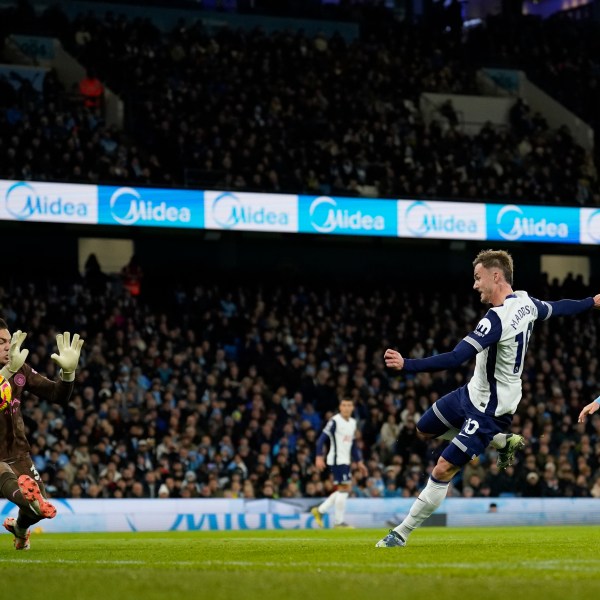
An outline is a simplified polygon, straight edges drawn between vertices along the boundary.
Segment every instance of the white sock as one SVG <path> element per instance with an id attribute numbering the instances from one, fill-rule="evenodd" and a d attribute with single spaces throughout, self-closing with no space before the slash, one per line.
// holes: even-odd
<path id="1" fill-rule="evenodd" d="M 441 504 L 447 494 L 449 482 L 444 482 L 434 481 L 431 477 L 427 484 L 413 504 L 408 514 L 401 524 L 397 526 L 394 530 L 398 533 L 406 540 L 412 531 L 421 525 Z"/>
<path id="2" fill-rule="evenodd" d="M 443 434 L 437 437 L 436 439 L 439 439 L 451 441 L 458 434 L 460 430 L 455 428 L 452 428 L 448 430 Z"/>
<path id="3" fill-rule="evenodd" d="M 348 492 L 338 491 L 335 501 L 334 523 L 337 525 L 343 523 L 345 511 L 346 501 L 348 497 Z"/>
<path id="4" fill-rule="evenodd" d="M 325 514 L 334 504 L 336 499 L 339 492 L 335 491 L 324 501 L 316 508 L 321 514 Z"/>
<path id="5" fill-rule="evenodd" d="M 495 435 L 489 445 L 496 449 L 502 449 L 506 446 L 507 442 L 507 434 L 503 433 L 499 433 Z"/>

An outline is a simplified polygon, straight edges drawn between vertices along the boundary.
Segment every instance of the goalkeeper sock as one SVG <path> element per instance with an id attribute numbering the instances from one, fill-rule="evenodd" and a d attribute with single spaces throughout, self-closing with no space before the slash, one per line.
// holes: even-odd
<path id="1" fill-rule="evenodd" d="M 449 482 L 440 481 L 430 477 L 427 484 L 413 504 L 408 514 L 401 524 L 394 529 L 405 541 L 415 528 L 421 525 L 441 504 L 447 495 Z"/>
<path id="2" fill-rule="evenodd" d="M 19 488 L 17 476 L 11 471 L 0 474 L 0 492 L 2 496 L 25 510 L 30 510 L 28 501 L 23 496 Z"/>
<path id="3" fill-rule="evenodd" d="M 33 515 L 31 509 L 28 504 L 26 509 L 20 508 L 17 520 L 17 526 L 21 529 L 25 530 L 42 520 L 45 517 Z"/>
<path id="4" fill-rule="evenodd" d="M 17 476 L 12 471 L 8 472 L 0 473 L 0 494 L 5 498 L 17 505 L 20 508 L 17 520 L 17 525 L 20 529 L 24 530 L 43 519 L 43 517 L 33 514 L 30 502 L 24 498 L 19 488 Z"/>

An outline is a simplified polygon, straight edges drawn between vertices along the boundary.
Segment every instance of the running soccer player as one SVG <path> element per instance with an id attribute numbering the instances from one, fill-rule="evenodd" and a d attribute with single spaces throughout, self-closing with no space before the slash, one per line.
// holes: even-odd
<path id="1" fill-rule="evenodd" d="M 339 413 L 333 416 L 326 425 L 316 443 L 316 454 L 315 465 L 318 471 L 323 471 L 325 467 L 324 450 L 325 443 L 329 441 L 329 449 L 327 456 L 326 463 L 333 475 L 336 490 L 318 506 L 311 509 L 311 513 L 320 527 L 324 526 L 323 516 L 333 505 L 334 509 L 334 527 L 349 527 L 344 520 L 346 502 L 351 488 L 351 462 L 355 462 L 366 477 L 368 473 L 367 469 L 362 461 L 360 452 L 356 445 L 355 436 L 357 425 L 356 421 L 352 416 L 354 408 L 353 400 L 344 398 L 339 402 Z"/>

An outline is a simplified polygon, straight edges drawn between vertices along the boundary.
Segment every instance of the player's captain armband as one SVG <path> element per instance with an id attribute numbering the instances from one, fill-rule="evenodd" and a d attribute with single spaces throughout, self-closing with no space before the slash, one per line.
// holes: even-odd
<path id="1" fill-rule="evenodd" d="M 0 413 L 7 409 L 10 404 L 12 400 L 12 389 L 10 384 L 8 380 L 0 374 Z"/>

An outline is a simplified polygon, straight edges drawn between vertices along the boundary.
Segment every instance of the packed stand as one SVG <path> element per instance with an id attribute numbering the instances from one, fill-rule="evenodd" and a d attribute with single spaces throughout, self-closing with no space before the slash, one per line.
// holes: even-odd
<path id="1" fill-rule="evenodd" d="M 465 135 L 451 106 L 444 107 L 438 120 L 426 125 L 418 105 L 423 91 L 477 93 L 472 55 L 454 28 L 448 34 L 437 27 L 374 20 L 357 41 L 348 41 L 338 35 L 310 37 L 300 31 L 272 33 L 223 29 L 211 34 L 200 23 L 181 23 L 169 33 L 162 33 L 147 19 L 130 20 L 110 12 L 103 20 L 86 13 L 69 25 L 53 12 L 54 28 L 70 52 L 124 98 L 127 109 L 127 137 L 110 131 L 107 169 L 97 175 L 101 182 L 184 186 L 218 189 L 356 196 L 450 198 L 504 200 L 550 204 L 600 204 L 595 163 L 564 129 L 552 131 L 540 116 L 515 109 L 510 127 L 498 130 L 486 124 L 476 136 Z M 15 27 L 39 29 L 41 24 L 15 20 Z M 91 147 L 88 161 L 97 163 L 97 148 Z"/>
<path id="2" fill-rule="evenodd" d="M 150 183 L 150 170 L 159 166 L 155 157 L 150 156 L 147 160 L 140 156 L 136 146 L 128 142 L 124 133 L 113 126 L 107 126 L 101 108 L 87 107 L 79 96 L 65 89 L 58 80 L 54 71 L 49 71 L 45 76 L 43 85 L 38 91 L 25 78 L 16 86 L 0 75 L 0 178 L 10 180 L 65 181 L 74 183 L 129 182 L 134 173 L 140 183 Z"/>
<path id="3" fill-rule="evenodd" d="M 466 52 L 481 66 L 519 69 L 525 71 L 530 79 L 591 126 L 597 139 L 600 134 L 600 120 L 597 109 L 600 98 L 599 53 L 599 36 L 600 30 L 597 20 L 573 20 L 568 13 L 558 13 L 547 20 L 529 16 L 507 19 L 501 16 L 489 17 L 483 25 L 470 31 L 465 40 Z M 577 164 L 579 173 L 577 201 L 582 204 L 598 204 L 597 168 L 598 152 L 596 148 L 594 161 L 576 159 L 570 151 L 565 162 L 560 160 L 561 152 L 557 151 L 551 159 L 550 169 L 547 173 L 559 171 L 564 165 L 570 172 Z M 530 116 L 521 120 L 519 128 L 526 131 L 536 129 Z M 554 175 L 559 180 L 564 178 Z"/>
<path id="4" fill-rule="evenodd" d="M 600 27 L 597 20 L 571 20 L 566 13 L 558 13 L 549 19 L 526 16 L 508 21 L 501 17 L 489 17 L 483 27 L 472 30 L 466 41 L 467 51 L 483 65 L 526 70 L 529 77 L 560 102 L 593 127 L 596 132 L 600 132 L 600 120 L 597 108 L 600 102 L 600 61 Z"/>
<path id="5" fill-rule="evenodd" d="M 328 418 L 336 411 L 339 397 L 353 397 L 359 426 L 359 444 L 370 472 L 366 479 L 354 472 L 353 495 L 360 497 L 412 497 L 420 491 L 446 442 L 423 443 L 415 435 L 415 423 L 431 403 L 469 377 L 470 364 L 452 372 L 412 375 L 387 372 L 382 359 L 386 347 L 395 346 L 413 358 L 450 350 L 476 324 L 483 312 L 472 294 L 408 293 L 383 286 L 369 290 L 251 284 L 237 287 L 217 282 L 177 287 L 171 297 L 132 296 L 120 284 L 96 276 L 65 289 L 30 284 L 1 291 L 0 303 L 11 328 L 28 330 L 29 364 L 53 378 L 54 333 L 64 330 L 78 331 L 86 340 L 73 396 L 66 408 L 24 398 L 23 409 L 35 463 L 53 497 L 111 498 L 132 497 L 272 498 L 319 497 L 331 492 L 332 478 L 319 474 L 314 467 L 315 442 Z M 526 496 L 600 496 L 600 416 L 595 415 L 587 425 L 576 424 L 579 409 L 598 393 L 598 319 L 586 314 L 574 320 L 553 319 L 536 325 L 524 373 L 524 396 L 511 429 L 526 436 L 527 447 L 514 466 L 498 473 L 492 448 L 455 478 L 452 495 L 491 497 L 507 494 Z M 579 281 L 568 280 L 563 288 L 545 283 L 534 290 L 541 298 L 582 297 L 589 293 Z"/>
<path id="6" fill-rule="evenodd" d="M 211 36 L 200 25 L 179 27 L 163 36 L 149 22 L 115 17 L 103 21 L 81 17 L 73 30 L 86 32 L 86 43 L 75 50 L 83 63 L 97 67 L 136 110 L 136 134 L 146 148 L 160 148 L 159 159 L 180 185 L 192 180 L 203 187 L 271 192 L 303 192 L 311 194 L 401 196 L 506 199 L 546 203 L 598 202 L 594 161 L 575 143 L 567 130 L 552 131 L 540 115 L 529 115 L 530 128 L 519 127 L 516 114 L 508 130 L 498 130 L 487 124 L 475 137 L 462 132 L 452 108 L 438 120 L 426 126 L 418 107 L 421 92 L 477 93 L 474 72 L 457 37 L 424 26 L 392 24 L 377 37 L 371 35 L 350 43 L 339 36 L 310 38 L 300 33 L 274 33 L 222 30 Z"/>

